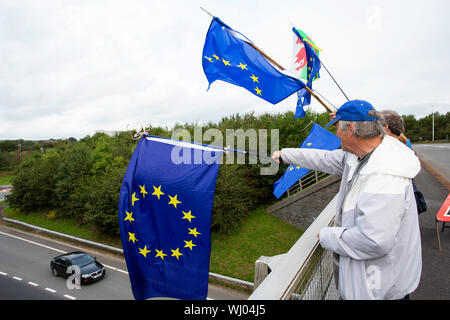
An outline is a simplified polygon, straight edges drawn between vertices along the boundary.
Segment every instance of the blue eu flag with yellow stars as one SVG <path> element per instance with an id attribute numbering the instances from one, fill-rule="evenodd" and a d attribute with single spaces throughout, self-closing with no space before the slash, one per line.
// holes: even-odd
<path id="1" fill-rule="evenodd" d="M 299 148 L 323 149 L 326 150 L 335 150 L 341 146 L 341 141 L 337 136 L 323 128 L 315 123 L 313 123 L 313 126 L 308 136 L 302 143 Z M 308 169 L 299 167 L 299 166 L 290 165 L 287 169 L 284 174 L 279 180 L 275 182 L 273 194 L 278 198 L 279 198 L 293 185 L 297 182 L 305 175 L 311 170 Z"/>
<path id="2" fill-rule="evenodd" d="M 139 300 L 155 297 L 168 297 L 180 299 L 206 299 L 207 295 L 211 244 L 210 239 L 210 224 L 216 180 L 220 164 L 215 160 L 222 155 L 222 151 L 168 139 L 147 137 L 140 140 L 136 147 L 124 176 L 120 192 L 118 215 L 122 245 L 134 297 Z M 185 145 L 181 149 L 180 144 Z"/>
<path id="3" fill-rule="evenodd" d="M 215 16 L 210 25 L 204 44 L 202 61 L 204 72 L 208 80 L 210 86 L 214 81 L 221 80 L 244 88 L 258 97 L 263 99 L 273 104 L 278 103 L 305 86 L 305 84 L 300 80 L 282 73 L 278 70 L 257 50 L 251 45 L 251 41 L 241 34 L 228 26 Z"/>

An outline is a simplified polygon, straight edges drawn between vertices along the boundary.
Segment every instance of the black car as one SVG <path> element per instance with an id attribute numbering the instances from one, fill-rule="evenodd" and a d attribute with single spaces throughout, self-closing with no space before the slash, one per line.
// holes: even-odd
<path id="1" fill-rule="evenodd" d="M 94 258 L 87 254 L 79 251 L 63 254 L 51 259 L 50 266 L 52 272 L 54 276 L 61 276 L 67 279 L 71 274 L 76 273 L 74 269 L 79 266 L 80 272 L 80 283 L 84 284 L 99 280 L 105 276 L 105 267 Z M 67 270 L 71 266 L 76 266 L 69 269 L 69 273 Z"/>

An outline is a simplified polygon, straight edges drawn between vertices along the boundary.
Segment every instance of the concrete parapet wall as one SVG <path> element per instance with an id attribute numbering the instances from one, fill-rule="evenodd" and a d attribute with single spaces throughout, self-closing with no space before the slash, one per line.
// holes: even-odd
<path id="1" fill-rule="evenodd" d="M 328 204 L 338 191 L 341 178 L 340 176 L 329 176 L 329 177 L 308 188 L 285 199 L 267 208 L 267 212 L 274 215 L 291 224 L 305 231 Z"/>

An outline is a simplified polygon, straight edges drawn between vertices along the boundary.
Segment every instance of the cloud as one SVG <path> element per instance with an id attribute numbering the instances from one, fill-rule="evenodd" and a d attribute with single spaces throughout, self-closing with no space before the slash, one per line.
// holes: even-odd
<path id="1" fill-rule="evenodd" d="M 271 1 L 137 1 L 100 0 L 96 1 L 42 0 L 5 1 L 0 2 L 0 71 L 0 139 L 35 139 L 81 137 L 99 130 L 122 130 L 148 124 L 170 126 L 176 123 L 219 121 L 222 117 L 241 112 L 282 112 L 295 109 L 295 95 L 274 106 L 230 84 L 215 82 L 207 93 L 207 82 L 201 66 L 201 53 L 210 17 L 198 8 L 203 6 L 252 40 L 269 55 L 287 67 L 291 58 L 291 23 L 303 29 L 322 48 L 321 59 L 351 99 L 365 99 L 382 108 L 394 106 L 408 113 L 413 110 L 419 114 L 423 108 L 409 106 L 434 102 L 442 106 L 442 112 L 449 111 L 449 79 L 450 65 L 447 57 L 450 28 L 446 15 L 450 6 L 446 1 L 414 2 L 366 1 L 319 2 L 285 1 L 275 3 Z M 337 106 L 347 101 L 323 68 L 320 79 L 313 87 Z M 310 109 L 321 112 L 325 109 L 314 100 Z"/>

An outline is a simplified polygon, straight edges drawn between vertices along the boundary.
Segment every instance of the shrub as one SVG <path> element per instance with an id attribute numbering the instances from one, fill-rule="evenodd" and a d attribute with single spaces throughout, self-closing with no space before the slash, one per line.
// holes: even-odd
<path id="1" fill-rule="evenodd" d="M 123 177 L 125 173 L 125 168 L 114 168 L 103 175 L 94 177 L 88 180 L 75 194 L 74 199 L 78 198 L 85 202 L 85 210 L 83 214 L 83 222 L 95 226 L 95 228 L 109 235 L 115 236 L 119 235 L 118 214 L 119 195 Z"/>
<path id="2" fill-rule="evenodd" d="M 252 189 L 245 178 L 248 173 L 248 168 L 242 165 L 232 164 L 222 164 L 219 170 L 216 186 L 213 209 L 212 212 L 212 221 L 211 226 L 214 231 L 227 232 L 238 225 L 241 221 L 253 207 L 255 201 L 252 196 Z"/>
<path id="3" fill-rule="evenodd" d="M 61 155 L 55 149 L 50 149 L 47 154 L 36 154 L 32 157 L 27 159 L 24 163 L 15 170 L 15 177 L 13 181 L 13 187 L 12 194 L 7 198 L 10 203 L 11 207 L 27 212 L 44 209 L 49 209 L 53 208 L 57 205 L 58 201 L 55 195 L 55 187 L 57 181 L 55 175 L 62 161 Z"/>

